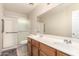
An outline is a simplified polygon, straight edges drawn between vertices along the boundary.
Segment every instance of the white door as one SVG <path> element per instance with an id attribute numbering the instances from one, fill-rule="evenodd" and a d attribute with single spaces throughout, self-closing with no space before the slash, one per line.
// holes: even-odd
<path id="1" fill-rule="evenodd" d="M 17 41 L 17 20 L 14 18 L 5 18 L 4 21 L 4 25 L 3 38 L 3 48 L 11 47 L 16 45 Z"/>

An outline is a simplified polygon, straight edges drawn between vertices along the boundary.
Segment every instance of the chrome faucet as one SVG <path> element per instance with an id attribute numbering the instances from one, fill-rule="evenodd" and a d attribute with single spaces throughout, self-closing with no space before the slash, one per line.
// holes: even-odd
<path id="1" fill-rule="evenodd" d="M 64 42 L 67 44 L 71 44 L 73 42 L 70 40 L 64 39 Z"/>

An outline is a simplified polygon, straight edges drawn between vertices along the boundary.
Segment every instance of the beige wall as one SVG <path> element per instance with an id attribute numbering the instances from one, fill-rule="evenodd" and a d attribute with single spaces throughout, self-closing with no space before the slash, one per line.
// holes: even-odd
<path id="1" fill-rule="evenodd" d="M 47 12 L 39 17 L 41 20 L 39 21 L 43 21 L 45 24 L 45 33 L 48 34 L 56 35 L 63 36 L 71 37 L 72 35 L 72 11 L 77 10 L 79 10 L 79 4 L 62 4 L 58 6 L 50 11 Z"/>

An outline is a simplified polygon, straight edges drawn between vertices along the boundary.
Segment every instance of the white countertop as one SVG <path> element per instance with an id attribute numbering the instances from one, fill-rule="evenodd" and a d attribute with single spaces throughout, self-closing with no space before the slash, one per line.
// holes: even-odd
<path id="1" fill-rule="evenodd" d="M 42 36 L 36 35 L 34 35 L 30 34 L 32 35 L 28 36 L 29 37 L 40 42 L 45 44 L 56 49 L 68 54 L 72 56 L 79 56 L 79 42 L 78 44 L 79 40 L 79 39 L 72 38 L 64 37 L 57 36 L 53 35 L 49 35 L 43 34 Z M 72 43 L 70 44 L 66 44 L 64 41 L 64 39 L 72 40 Z"/>

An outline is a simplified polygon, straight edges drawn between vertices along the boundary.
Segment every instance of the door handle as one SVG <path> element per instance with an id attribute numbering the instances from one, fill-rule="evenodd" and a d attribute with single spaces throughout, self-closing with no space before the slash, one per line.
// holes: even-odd
<path id="1" fill-rule="evenodd" d="M 4 31 L 4 19 L 2 19 L 2 34 Z"/>

